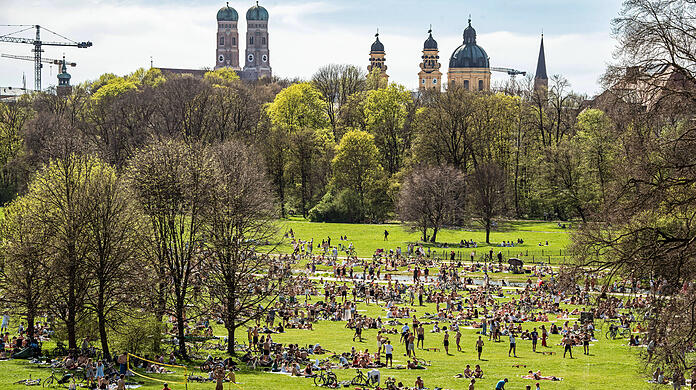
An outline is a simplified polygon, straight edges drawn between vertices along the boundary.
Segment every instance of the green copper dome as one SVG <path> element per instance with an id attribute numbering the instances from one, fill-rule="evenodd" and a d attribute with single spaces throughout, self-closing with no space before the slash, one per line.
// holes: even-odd
<path id="1" fill-rule="evenodd" d="M 476 44 L 476 31 L 471 25 L 471 21 L 469 18 L 469 25 L 465 30 L 463 36 L 463 44 L 456 49 L 450 58 L 449 67 L 452 68 L 489 68 L 489 58 L 485 50 Z"/>
<path id="2" fill-rule="evenodd" d="M 217 14 L 217 21 L 238 21 L 238 14 L 237 12 L 234 8 L 230 7 L 228 2 L 227 5 L 219 10 Z"/>
<path id="3" fill-rule="evenodd" d="M 270 18 L 268 12 L 263 6 L 258 5 L 258 1 L 255 6 L 253 6 L 248 10 L 246 15 L 246 19 L 252 21 L 266 21 Z"/>

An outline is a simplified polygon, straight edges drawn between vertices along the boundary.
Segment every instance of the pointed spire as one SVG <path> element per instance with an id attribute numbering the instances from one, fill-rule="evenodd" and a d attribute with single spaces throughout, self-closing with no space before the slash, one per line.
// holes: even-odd
<path id="1" fill-rule="evenodd" d="M 548 79 L 546 67 L 545 56 L 544 44 L 543 37 L 543 33 L 542 31 L 540 47 L 535 75 L 535 79 L 539 79 L 546 80 Z"/>

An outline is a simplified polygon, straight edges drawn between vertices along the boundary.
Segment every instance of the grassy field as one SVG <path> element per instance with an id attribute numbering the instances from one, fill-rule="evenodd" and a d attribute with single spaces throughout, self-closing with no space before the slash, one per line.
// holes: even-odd
<path id="1" fill-rule="evenodd" d="M 637 358 L 638 349 L 627 347 L 627 340 L 606 340 L 602 332 L 597 332 L 598 340 L 591 345 L 591 356 L 583 355 L 581 347 L 574 349 L 574 359 L 563 359 L 563 348 L 558 345 L 561 336 L 551 335 L 548 348 L 539 347 L 538 351 L 555 353 L 532 353 L 531 342 L 518 339 L 517 358 L 507 357 L 508 343 L 505 336 L 499 344 L 485 339 L 483 361 L 477 361 L 474 347 L 477 334 L 473 328 L 462 329 L 463 352 L 457 352 L 453 334 L 451 338 L 450 356 L 446 355 L 442 346 L 442 333 L 429 333 L 433 326 L 429 324 L 426 328 L 425 346 L 441 348 L 439 352 L 417 351 L 418 357 L 431 361 L 431 366 L 424 370 L 381 369 L 382 381 L 390 376 L 412 387 L 416 377 L 421 375 L 427 388 L 464 389 L 468 384 L 468 379 L 458 379 L 453 376 L 463 371 L 466 364 L 480 364 L 486 376 L 477 382 L 476 389 L 493 389 L 495 382 L 507 376 L 510 381 L 506 389 L 524 389 L 526 384 L 534 387 L 535 381 L 520 378 L 530 370 L 541 370 L 542 375 L 552 375 L 564 378 L 560 382 L 541 381 L 541 389 L 568 390 L 622 388 L 640 390 L 653 388 L 639 372 L 640 364 Z M 408 242 L 417 240 L 418 236 L 394 224 L 380 225 L 319 224 L 295 220 L 280 222 L 284 230 L 292 228 L 299 239 L 312 239 L 320 243 L 322 238 L 331 237 L 333 243 L 342 235 L 347 235 L 356 247 L 360 256 L 370 257 L 376 248 L 394 248 L 400 245 L 404 248 Z M 319 321 L 312 331 L 290 329 L 286 333 L 273 335 L 274 342 L 306 344 L 320 343 L 324 348 L 337 353 L 350 351 L 351 347 L 374 352 L 376 348 L 376 330 L 363 331 L 364 342 L 352 342 L 352 330 L 345 328 L 345 322 Z M 524 239 L 525 244 L 515 250 L 538 250 L 537 243 L 549 240 L 548 250 L 561 251 L 568 242 L 568 230 L 559 229 L 555 223 L 514 222 L 504 225 L 505 230 L 492 233 L 492 241 Z M 225 384 L 225 389 L 307 389 L 315 388 L 311 379 L 253 371 L 238 372 L 239 387 Z M 47 377 L 51 371 L 21 360 L 0 361 L 0 388 L 12 390 L 25 389 L 24 385 L 12 385 L 16 380 Z M 465 231 L 445 230 L 437 241 L 458 242 L 461 238 L 482 241 L 485 233 L 479 231 Z M 395 347 L 394 365 L 406 364 L 405 347 L 399 343 L 399 335 L 389 335 Z M 360 303 L 357 310 L 372 317 L 387 316 L 382 306 Z M 163 388 L 159 382 L 138 379 L 143 385 L 142 390 L 154 390 Z M 350 380 L 355 374 L 355 370 L 335 370 L 339 380 Z M 434 303 L 421 307 L 413 307 L 419 317 L 427 312 L 435 312 Z M 213 383 L 189 383 L 188 389 L 214 389 Z M 215 336 L 226 336 L 225 330 L 219 325 L 214 325 Z M 237 334 L 237 342 L 246 343 L 246 333 L 241 329 Z M 383 229 L 390 230 L 389 242 L 383 240 Z M 539 327 L 541 323 L 524 323 L 523 328 Z M 164 380 L 177 381 L 181 376 L 162 376 Z M 190 374 L 205 375 L 192 365 Z M 285 244 L 276 249 L 289 252 L 291 247 Z M 487 252 L 490 247 L 480 246 L 477 251 Z M 184 389 L 184 385 L 172 385 L 173 389 Z M 13 325 L 17 326 L 18 318 L 13 318 Z M 472 249 L 461 249 L 468 255 Z M 322 360 L 330 355 L 318 355 Z M 557 325 L 567 320 L 558 319 Z"/>
<path id="2" fill-rule="evenodd" d="M 494 254 L 501 250 L 506 257 L 520 257 L 524 260 L 534 262 L 538 261 L 558 263 L 564 260 L 565 249 L 569 242 L 569 229 L 562 229 L 554 222 L 511 221 L 502 223 L 490 236 L 491 245 L 485 244 L 485 232 L 479 229 L 463 230 L 444 229 L 437 234 L 438 245 L 430 244 L 424 245 L 424 249 L 429 248 L 441 257 L 444 251 L 447 256 L 452 249 L 465 259 L 469 259 L 472 251 L 476 252 L 477 258 L 493 249 Z M 359 224 L 313 223 L 297 219 L 279 221 L 280 232 L 293 230 L 297 239 L 306 240 L 314 239 L 315 247 L 324 239 L 331 237 L 331 244 L 336 245 L 341 235 L 347 236 L 349 240 L 341 242 L 347 247 L 352 241 L 359 257 L 370 257 L 380 248 L 387 250 L 399 247 L 405 252 L 409 242 L 418 242 L 421 233 L 415 232 L 400 224 Z M 288 253 L 293 251 L 288 239 L 274 250 L 281 253 Z M 478 243 L 478 248 L 460 248 L 458 245 L 461 240 L 472 240 Z M 519 238 L 525 242 L 510 248 L 497 246 L 503 241 L 516 242 Z M 389 232 L 388 241 L 384 240 L 384 230 Z"/>

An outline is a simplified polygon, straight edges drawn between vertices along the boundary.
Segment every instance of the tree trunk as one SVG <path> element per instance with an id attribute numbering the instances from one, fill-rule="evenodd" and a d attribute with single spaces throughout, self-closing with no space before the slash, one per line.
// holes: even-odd
<path id="1" fill-rule="evenodd" d="M 235 336 L 236 326 L 232 324 L 231 324 L 226 327 L 228 331 L 228 342 L 227 351 L 230 356 L 236 356 L 236 353 L 234 348 L 235 344 Z"/>
<path id="2" fill-rule="evenodd" d="M 99 289 L 97 305 L 97 314 L 99 335 L 104 358 L 108 360 L 110 356 L 109 351 L 107 334 L 106 327 L 106 320 L 104 311 L 105 303 L 103 287 L 100 285 Z"/>
<path id="3" fill-rule="evenodd" d="M 434 227 L 436 228 L 433 228 L 433 232 L 432 236 L 430 240 L 431 243 L 436 243 L 436 237 L 438 232 L 438 228 Z"/>
<path id="4" fill-rule="evenodd" d="M 486 233 L 486 243 L 489 244 L 490 244 L 490 235 L 491 225 L 491 221 L 490 219 L 486 219 L 485 223 Z"/>
<path id="5" fill-rule="evenodd" d="M 182 359 L 188 359 L 186 348 L 184 322 L 184 304 L 183 299 L 177 298 L 176 307 L 177 330 L 179 342 L 179 352 Z"/>

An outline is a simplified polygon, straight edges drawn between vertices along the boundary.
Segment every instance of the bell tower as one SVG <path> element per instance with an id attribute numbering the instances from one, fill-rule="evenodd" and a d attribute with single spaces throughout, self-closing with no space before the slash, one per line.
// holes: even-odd
<path id="1" fill-rule="evenodd" d="M 226 67 L 232 68 L 236 71 L 240 70 L 239 62 L 238 21 L 238 12 L 228 4 L 217 12 L 217 21 L 218 27 L 217 31 L 216 54 L 216 61 L 214 69 L 218 69 Z"/>
<path id="2" fill-rule="evenodd" d="M 380 42 L 379 37 L 379 32 L 375 33 L 376 41 L 371 45 L 370 58 L 370 64 L 367 68 L 368 72 L 372 72 L 375 68 L 380 70 L 382 77 L 388 82 L 389 77 L 386 72 L 387 68 L 385 61 L 385 54 L 384 45 Z"/>
<path id="3" fill-rule="evenodd" d="M 259 5 L 257 0 L 256 5 L 251 7 L 247 12 L 246 16 L 247 22 L 246 47 L 246 53 L 244 61 L 244 69 L 245 77 L 252 79 L 259 79 L 263 77 L 272 77 L 272 70 L 270 64 L 269 41 L 268 25 L 269 15 L 267 10 L 263 7 Z"/>
<path id="4" fill-rule="evenodd" d="M 442 74 L 440 70 L 439 55 L 438 45 L 432 35 L 432 28 L 427 31 L 429 35 L 424 44 L 423 50 L 422 61 L 420 65 L 421 70 L 418 75 L 419 77 L 419 90 L 432 90 L 441 91 L 441 80 Z"/>

